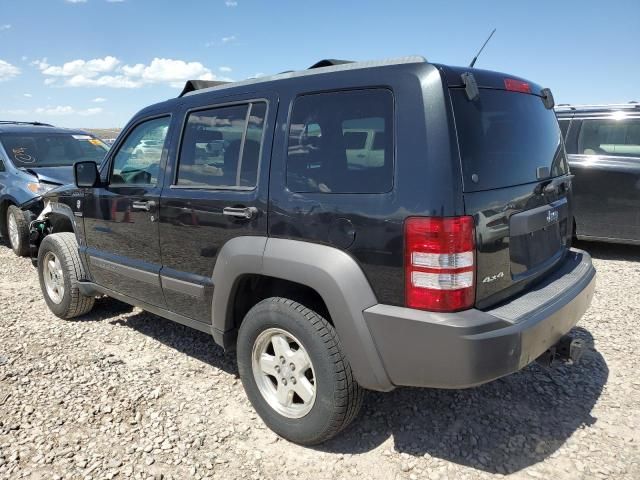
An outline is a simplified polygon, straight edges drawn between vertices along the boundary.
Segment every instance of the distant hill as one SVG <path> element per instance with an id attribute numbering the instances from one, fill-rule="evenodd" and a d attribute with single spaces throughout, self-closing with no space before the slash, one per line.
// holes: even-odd
<path id="1" fill-rule="evenodd" d="M 120 128 L 108 128 L 104 129 L 81 129 L 91 133 L 97 137 L 101 139 L 115 139 L 118 135 L 122 129 Z"/>

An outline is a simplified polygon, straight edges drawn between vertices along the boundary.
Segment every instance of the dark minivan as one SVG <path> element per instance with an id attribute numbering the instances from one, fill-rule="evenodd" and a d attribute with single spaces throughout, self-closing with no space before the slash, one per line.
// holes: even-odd
<path id="1" fill-rule="evenodd" d="M 41 196 L 52 189 L 73 182 L 73 164 L 77 161 L 91 160 L 100 164 L 109 148 L 103 142 L 87 132 L 75 129 L 58 128 L 51 125 L 37 122 L 0 121 L 0 235 L 8 240 L 11 247 L 16 255 L 22 256 L 29 254 L 29 222 L 42 210 L 42 202 L 38 201 Z M 34 202 L 30 210 L 23 213 L 19 207 L 28 202 Z"/>
<path id="2" fill-rule="evenodd" d="M 76 186 L 47 196 L 49 212 L 33 224 L 34 247 L 39 244 L 38 267 L 43 294 L 52 312 L 65 319 L 90 311 L 95 295 L 108 295 L 213 335 L 215 342 L 227 349 L 237 349 L 238 367 L 248 397 L 265 422 L 281 436 L 303 444 L 319 443 L 336 434 L 357 415 L 364 389 L 387 391 L 399 386 L 462 388 L 478 385 L 519 370 L 542 355 L 578 359 L 579 345 L 566 335 L 586 311 L 594 292 L 595 272 L 588 253 L 571 248 L 571 181 L 550 91 L 528 81 L 500 73 L 428 63 L 419 56 L 387 61 L 357 63 L 324 61 L 304 71 L 227 84 L 190 82 L 180 97 L 144 109 L 131 119 L 98 172 L 92 163 L 76 164 Z"/>
<path id="3" fill-rule="evenodd" d="M 556 113 L 565 138 L 566 149 L 571 170 L 575 177 L 573 181 L 574 198 L 575 236 L 580 239 L 640 245 L 640 104 L 635 101 L 625 104 L 593 105 L 564 105 L 556 107 Z"/>

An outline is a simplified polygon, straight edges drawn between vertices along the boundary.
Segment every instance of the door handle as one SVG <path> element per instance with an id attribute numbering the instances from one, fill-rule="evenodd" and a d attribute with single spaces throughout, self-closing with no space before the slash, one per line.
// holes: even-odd
<path id="1" fill-rule="evenodd" d="M 156 202 L 152 201 L 142 202 L 144 201 L 134 201 L 131 205 L 132 209 L 137 210 L 141 210 L 149 212 L 154 208 L 155 208 Z"/>
<path id="2" fill-rule="evenodd" d="M 250 219 L 254 217 L 258 213 L 258 209 L 255 207 L 225 207 L 223 210 L 223 215 L 246 219 Z"/>

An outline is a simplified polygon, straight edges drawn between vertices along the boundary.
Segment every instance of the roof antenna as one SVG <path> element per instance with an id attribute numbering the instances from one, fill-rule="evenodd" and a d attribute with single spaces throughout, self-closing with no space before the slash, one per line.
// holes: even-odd
<path id="1" fill-rule="evenodd" d="M 473 68 L 479 56 L 485 47 L 496 31 L 495 27 L 476 55 L 471 62 L 469 66 L 469 68 Z"/>

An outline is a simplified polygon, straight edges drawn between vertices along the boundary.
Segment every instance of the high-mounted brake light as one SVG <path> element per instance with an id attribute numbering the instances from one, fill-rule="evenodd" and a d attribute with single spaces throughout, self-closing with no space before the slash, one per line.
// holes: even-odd
<path id="1" fill-rule="evenodd" d="M 525 93 L 531 93 L 531 89 L 529 84 L 523 81 L 512 79 L 506 78 L 504 80 L 505 88 L 510 91 Z"/>
<path id="2" fill-rule="evenodd" d="M 445 312 L 457 311 L 472 307 L 475 300 L 475 259 L 474 226 L 473 218 L 469 216 L 455 217 L 410 217 L 405 222 L 405 275 L 406 305 L 411 308 Z"/>

